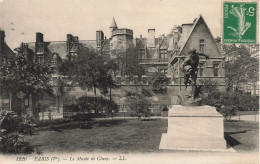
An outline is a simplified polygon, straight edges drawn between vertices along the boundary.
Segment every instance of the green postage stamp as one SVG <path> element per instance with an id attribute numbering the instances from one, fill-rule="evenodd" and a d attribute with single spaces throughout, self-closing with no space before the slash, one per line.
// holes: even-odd
<path id="1" fill-rule="evenodd" d="M 258 14 L 258 6 L 257 2 L 241 2 L 223 1 L 223 20 L 222 25 L 223 29 L 222 33 L 223 43 L 245 44 L 256 44 L 257 42 L 257 26 L 258 22 L 257 18 Z"/>

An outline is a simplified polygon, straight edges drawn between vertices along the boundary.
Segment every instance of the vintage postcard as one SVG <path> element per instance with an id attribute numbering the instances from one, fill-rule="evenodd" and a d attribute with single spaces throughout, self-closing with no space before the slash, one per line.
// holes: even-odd
<path id="1" fill-rule="evenodd" d="M 252 164 L 259 163 L 259 1 L 253 0 L 82 0 L 0 0 L 0 154 L 0 164 L 15 163 L 64 163 L 69 164 L 94 163 L 98 164 L 109 163 L 113 164 L 140 163 L 217 164 Z"/>

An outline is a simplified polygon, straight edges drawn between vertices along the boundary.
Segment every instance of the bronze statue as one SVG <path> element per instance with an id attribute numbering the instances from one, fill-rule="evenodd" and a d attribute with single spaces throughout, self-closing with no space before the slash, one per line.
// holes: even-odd
<path id="1" fill-rule="evenodd" d="M 209 56 L 205 54 L 197 52 L 195 48 L 192 48 L 189 52 L 190 56 L 187 57 L 183 63 L 181 67 L 181 69 L 184 73 L 184 83 L 187 90 L 187 86 L 189 83 L 192 87 L 193 95 L 194 93 L 193 98 L 194 98 L 196 87 L 196 83 L 198 70 L 199 60 L 199 56 L 204 56 L 206 59 L 207 61 L 209 58 Z M 191 76 L 191 80 L 190 78 Z"/>

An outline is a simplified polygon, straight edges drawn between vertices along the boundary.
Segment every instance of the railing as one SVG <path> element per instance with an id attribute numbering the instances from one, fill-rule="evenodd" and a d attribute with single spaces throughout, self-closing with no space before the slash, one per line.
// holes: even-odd
<path id="1" fill-rule="evenodd" d="M 151 103 L 149 104 L 149 108 L 151 111 L 151 113 L 156 114 L 160 113 L 166 110 L 167 112 L 169 108 L 170 110 L 170 108 L 172 104 L 168 103 L 170 102 L 166 102 L 164 103 Z M 83 114 L 83 112 L 75 111 L 73 110 L 63 109 L 63 117 L 65 118 L 69 118 L 74 116 L 78 114 Z M 119 106 L 119 114 L 120 112 L 122 113 L 126 113 L 130 112 L 130 109 L 129 104 L 123 103 L 122 104 L 118 104 Z M 105 111 L 99 111 L 102 113 Z M 93 110 L 90 114 L 92 113 L 93 115 Z"/>
<path id="2" fill-rule="evenodd" d="M 142 63 L 148 63 L 161 62 L 168 62 L 168 59 L 166 58 L 161 58 L 151 59 L 148 58 L 144 59 L 137 59 Z"/>

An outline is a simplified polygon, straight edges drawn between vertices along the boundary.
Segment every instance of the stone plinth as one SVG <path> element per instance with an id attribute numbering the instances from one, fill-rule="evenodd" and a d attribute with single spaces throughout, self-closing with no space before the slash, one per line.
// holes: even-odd
<path id="1" fill-rule="evenodd" d="M 223 116 L 216 111 L 215 107 L 207 106 L 189 106 L 173 105 L 169 111 L 168 116 L 168 128 L 167 133 L 163 133 L 161 138 L 160 149 L 165 149 L 188 150 L 222 150 L 226 149 L 226 142 L 224 138 L 224 133 Z"/>

